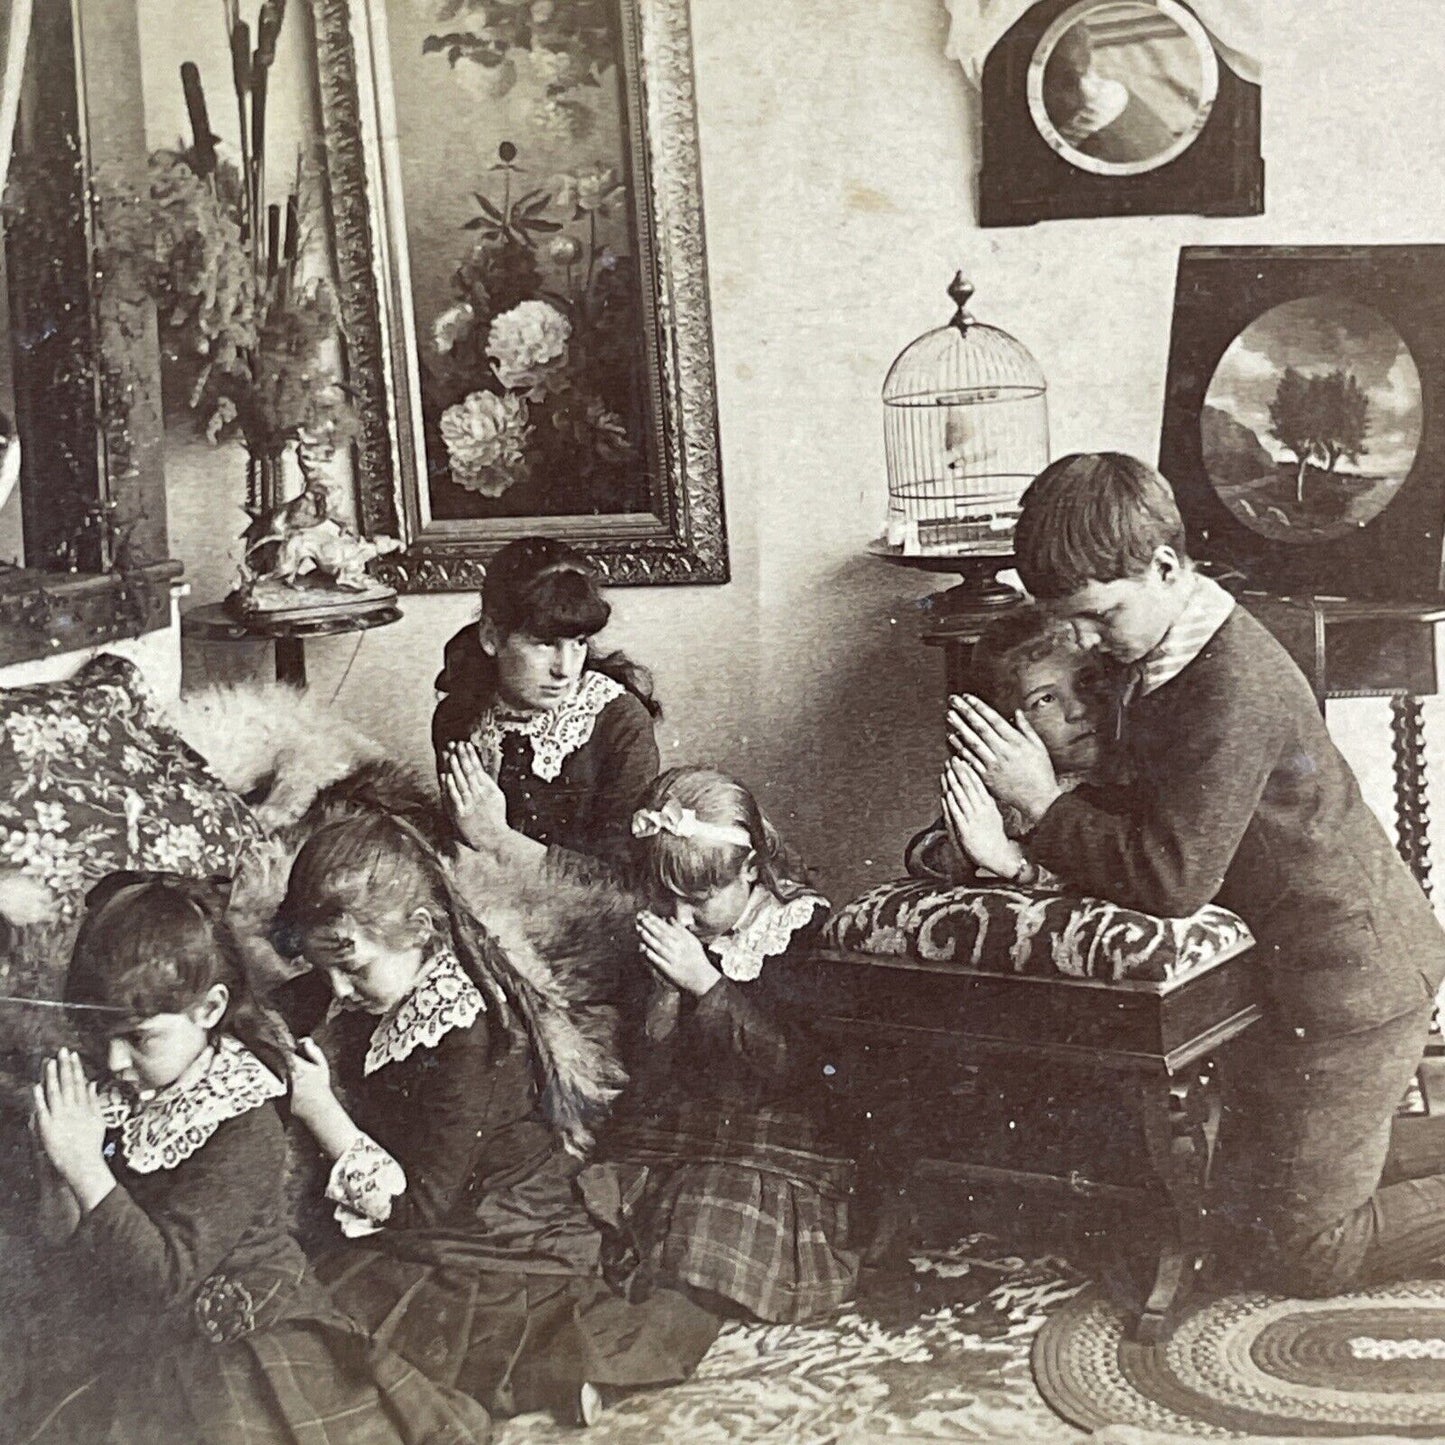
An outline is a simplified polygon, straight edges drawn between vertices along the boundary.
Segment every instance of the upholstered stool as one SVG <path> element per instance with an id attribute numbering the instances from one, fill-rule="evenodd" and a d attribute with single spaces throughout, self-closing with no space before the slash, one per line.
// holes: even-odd
<path id="1" fill-rule="evenodd" d="M 865 1141 L 865 1150 L 889 1169 L 1048 1187 L 1081 1196 L 1147 1196 L 1163 1209 L 1164 1238 L 1136 1327 L 1138 1339 L 1159 1339 L 1206 1257 L 1205 1194 L 1221 1108 L 1213 1064 L 1218 1050 L 1260 1017 L 1249 930 L 1236 916 L 1212 905 L 1187 919 L 1159 919 L 1103 902 L 1006 887 L 959 888 L 909 881 L 876 888 L 837 913 L 809 967 L 805 985 L 817 1031 L 833 1044 L 833 1064 L 870 1126 L 890 1137 Z M 1122 1186 L 1099 1183 L 1079 1168 L 1012 1170 L 986 1158 L 928 1157 L 928 1146 L 900 1145 L 898 1124 L 913 1109 L 935 1109 L 935 1101 L 906 1095 L 928 1069 L 956 1075 L 964 1069 L 1013 1078 L 1062 1067 L 1086 1077 L 1113 1076 L 1139 1127 L 1156 1180 Z"/>

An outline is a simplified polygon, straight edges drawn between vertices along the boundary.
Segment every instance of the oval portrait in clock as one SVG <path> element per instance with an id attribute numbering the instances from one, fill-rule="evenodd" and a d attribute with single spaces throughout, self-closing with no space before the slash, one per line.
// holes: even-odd
<path id="1" fill-rule="evenodd" d="M 1396 328 L 1374 308 L 1339 294 L 1317 294 L 1278 304 L 1251 321 L 1226 348 L 1209 383 L 1200 416 L 1202 454 L 1209 481 L 1228 510 L 1248 528 L 1273 541 L 1308 545 L 1340 537 L 1366 526 L 1391 503 L 1413 468 L 1422 437 L 1423 407 L 1421 377 L 1415 360 Z"/>
<path id="2" fill-rule="evenodd" d="M 1173 0 L 1081 0 L 1060 13 L 1041 36 L 1031 58 L 1027 78 L 1028 111 L 1042 138 L 1062 157 L 1081 170 L 1108 176 L 1132 176 L 1155 170 L 1176 158 L 1192 144 L 1208 120 L 1219 89 L 1218 61 L 1207 33 L 1191 12 Z"/>

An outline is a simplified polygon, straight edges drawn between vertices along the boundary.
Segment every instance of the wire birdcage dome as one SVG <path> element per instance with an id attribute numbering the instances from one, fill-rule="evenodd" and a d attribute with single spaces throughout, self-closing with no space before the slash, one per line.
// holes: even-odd
<path id="1" fill-rule="evenodd" d="M 1022 493 L 1049 461 L 1046 380 L 1031 352 L 1006 331 L 974 320 L 967 308 L 974 289 L 959 273 L 947 290 L 957 309 L 948 323 L 919 337 L 896 358 L 884 381 L 885 439 L 889 502 L 883 552 L 910 559 L 1009 558 Z"/>

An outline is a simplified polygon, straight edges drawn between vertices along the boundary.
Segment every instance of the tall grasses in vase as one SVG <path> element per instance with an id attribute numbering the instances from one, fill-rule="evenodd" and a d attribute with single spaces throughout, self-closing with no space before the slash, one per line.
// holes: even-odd
<path id="1" fill-rule="evenodd" d="M 239 0 L 221 0 L 239 137 L 238 158 L 220 153 L 198 67 L 187 61 L 180 70 L 191 135 L 189 144 L 155 152 L 150 161 L 149 249 L 164 355 L 213 444 L 238 439 L 248 455 L 244 506 L 256 531 L 288 500 L 282 456 L 293 448 L 305 487 L 319 486 L 323 465 L 353 437 L 357 425 L 349 396 L 328 354 L 339 332 L 334 293 L 322 279 L 302 275 L 306 219 L 317 210 L 300 153 L 287 171 L 285 195 L 278 201 L 268 200 L 267 113 L 270 78 L 286 13 L 286 0 L 262 0 L 253 28 L 240 13 Z"/>

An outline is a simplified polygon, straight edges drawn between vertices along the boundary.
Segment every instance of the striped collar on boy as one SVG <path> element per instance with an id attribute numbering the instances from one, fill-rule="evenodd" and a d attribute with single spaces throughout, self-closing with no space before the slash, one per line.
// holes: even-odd
<path id="1" fill-rule="evenodd" d="M 1128 702 L 1150 694 L 1174 678 L 1198 656 L 1228 618 L 1236 605 L 1232 596 L 1213 579 L 1194 572 L 1190 595 L 1179 615 L 1155 647 L 1135 664 L 1128 694 Z"/>

